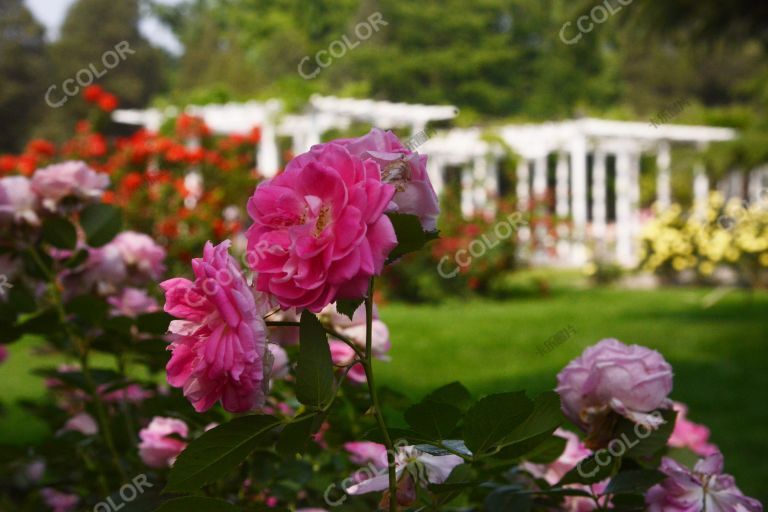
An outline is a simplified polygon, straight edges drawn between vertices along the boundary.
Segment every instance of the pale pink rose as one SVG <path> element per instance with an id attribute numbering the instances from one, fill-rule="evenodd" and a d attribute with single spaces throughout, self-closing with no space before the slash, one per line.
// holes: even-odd
<path id="1" fill-rule="evenodd" d="M 363 159 L 373 159 L 380 166 L 382 182 L 394 185 L 396 189 L 391 210 L 419 217 L 424 231 L 434 231 L 440 210 L 438 198 L 427 173 L 427 156 L 408 150 L 391 131 L 383 131 L 374 127 L 368 134 L 358 138 L 338 140 L 338 143 L 345 146 L 352 154 Z"/>
<path id="2" fill-rule="evenodd" d="M 673 408 L 677 411 L 677 415 L 674 429 L 668 440 L 668 445 L 673 447 L 689 449 L 698 455 L 706 457 L 720 451 L 716 445 L 709 443 L 710 431 L 708 427 L 692 422 L 687 419 L 688 407 L 684 404 L 675 401 Z"/>
<path id="3" fill-rule="evenodd" d="M 62 428 L 61 431 L 74 431 L 79 432 L 86 436 L 91 436 L 97 434 L 99 430 L 98 425 L 95 420 L 89 413 L 81 412 L 68 420 Z"/>
<path id="4" fill-rule="evenodd" d="M 272 369 L 269 376 L 274 379 L 281 379 L 287 376 L 290 370 L 290 362 L 286 351 L 279 345 L 270 342 L 267 346 L 272 356 L 273 361 L 272 365 Z"/>
<path id="5" fill-rule="evenodd" d="M 80 200 L 98 200 L 109 184 L 109 177 L 105 174 L 96 172 L 83 161 L 68 161 L 36 170 L 31 181 L 32 190 L 38 195 L 43 205 L 52 211 L 57 207 L 61 200 L 67 197 L 75 197 Z"/>
<path id="6" fill-rule="evenodd" d="M 119 295 L 108 297 L 107 301 L 112 307 L 111 314 L 114 316 L 123 316 L 135 318 L 143 314 L 156 312 L 160 310 L 158 302 L 146 292 L 146 290 L 128 287 L 122 290 Z"/>
<path id="7" fill-rule="evenodd" d="M 187 443 L 179 439 L 168 436 L 175 434 L 183 438 L 187 438 L 189 434 L 188 425 L 183 421 L 175 418 L 159 417 L 154 417 L 148 426 L 138 432 L 141 441 L 138 447 L 140 457 L 147 466 L 155 468 L 162 468 L 172 466 L 177 457 L 186 448 Z"/>
<path id="8" fill-rule="evenodd" d="M 425 453 L 412 446 L 407 446 L 399 449 L 395 458 L 396 476 L 398 483 L 398 502 L 404 505 L 408 503 L 413 495 L 414 485 L 426 486 L 430 484 L 444 483 L 455 467 L 463 463 L 462 459 L 455 455 L 436 456 Z M 388 489 L 388 475 L 386 471 L 382 471 L 377 475 L 350 486 L 346 491 L 349 495 L 358 495 L 373 492 L 380 492 Z"/>
<path id="9" fill-rule="evenodd" d="M 366 441 L 357 441 L 344 443 L 344 447 L 350 455 L 350 461 L 355 464 L 362 466 L 371 463 L 374 468 L 381 469 L 386 468 L 388 463 L 386 448 L 383 444 Z"/>
<path id="10" fill-rule="evenodd" d="M 39 225 L 40 221 L 37 213 L 38 205 L 38 201 L 37 197 L 32 190 L 30 182 L 28 178 L 21 176 L 9 176 L 0 178 L 0 226 L 5 226 L 14 223 L 24 223 L 35 226 Z"/>
<path id="11" fill-rule="evenodd" d="M 184 395 L 199 413 L 205 411 L 218 401 L 230 412 L 246 412 L 264 406 L 272 363 L 266 340 L 267 328 L 262 316 L 268 312 L 259 308 L 252 289 L 248 285 L 237 262 L 228 252 L 229 242 L 224 242 L 215 247 L 209 242 L 205 245 L 203 257 L 192 260 L 195 281 L 174 277 L 160 284 L 166 295 L 165 311 L 179 319 L 172 322 L 169 327 L 172 356 L 166 367 L 169 385 L 183 388 Z"/>
<path id="12" fill-rule="evenodd" d="M 16 477 L 22 481 L 24 486 L 31 484 L 36 484 L 41 481 L 45 473 L 46 467 L 45 459 L 39 458 L 33 460 L 21 468 Z"/>
<path id="13" fill-rule="evenodd" d="M 343 335 L 351 340 L 364 352 L 366 347 L 366 312 L 364 303 L 355 310 L 352 319 L 337 311 L 335 305 L 330 305 L 323 309 L 320 316 L 326 319 L 338 333 Z M 389 360 L 388 353 L 391 347 L 388 328 L 380 318 L 377 308 L 374 304 L 373 311 L 371 348 L 373 357 L 383 360 Z"/>
<path id="14" fill-rule="evenodd" d="M 762 512 L 763 507 L 757 500 L 744 496 L 736 485 L 735 480 L 731 475 L 723 474 L 723 457 L 719 452 L 698 461 L 692 471 L 670 458 L 664 456 L 659 470 L 669 476 L 666 480 L 648 490 L 645 497 L 648 512 L 690 512 L 697 511 L 718 512 Z"/>
<path id="15" fill-rule="evenodd" d="M 556 391 L 560 394 L 563 411 L 567 417 L 590 433 L 602 417 L 612 411 L 633 421 L 655 429 L 664 421 L 657 415 L 652 413 L 657 409 L 670 407 L 671 403 L 668 396 L 672 389 L 672 368 L 658 352 L 636 345 L 628 346 L 615 339 L 606 339 L 586 349 L 581 356 L 570 362 L 557 376 L 558 384 Z"/>
<path id="16" fill-rule="evenodd" d="M 77 495 L 64 493 L 49 487 L 45 487 L 40 490 L 41 497 L 46 505 L 54 512 L 70 512 L 76 509 L 80 500 Z"/>
<path id="17" fill-rule="evenodd" d="M 366 295 L 370 278 L 380 273 L 389 254 L 397 244 L 394 228 L 384 212 L 395 191 L 394 187 L 381 183 L 378 165 L 372 160 L 363 161 L 336 143 L 318 144 L 289 162 L 285 171 L 272 179 L 261 183 L 248 203 L 248 211 L 254 222 L 247 232 L 248 244 L 248 263 L 257 274 L 256 285 L 259 290 L 273 294 L 284 310 L 293 307 L 319 312 L 326 305 L 338 299 L 355 299 Z"/>
<path id="18" fill-rule="evenodd" d="M 166 256 L 166 251 L 151 238 L 147 235 L 142 233 L 131 231 L 124 231 L 116 236 L 108 245 L 116 247 L 119 252 L 124 263 L 129 270 L 130 275 L 137 271 L 142 275 L 154 280 L 159 279 L 165 271 L 165 267 L 163 263 Z"/>
<path id="19" fill-rule="evenodd" d="M 558 428 L 553 434 L 566 440 L 566 444 L 565 449 L 558 459 L 549 464 L 534 464 L 526 462 L 521 467 L 537 478 L 544 478 L 551 486 L 560 481 L 562 477 L 575 467 L 582 460 L 590 455 L 593 452 L 584 446 L 584 445 L 576 434 L 562 428 Z"/>
<path id="20" fill-rule="evenodd" d="M 334 339 L 330 339 L 329 343 L 332 361 L 336 366 L 345 368 L 350 366 L 356 358 L 355 351 L 348 345 L 343 342 Z M 362 364 L 358 363 L 348 370 L 347 377 L 353 382 L 358 383 L 362 383 L 366 382 L 366 375 Z"/>
<path id="21" fill-rule="evenodd" d="M 110 391 L 106 391 L 109 387 L 106 385 L 100 385 L 97 388 L 101 395 L 102 399 L 107 402 L 126 402 L 136 404 L 140 403 L 154 395 L 154 392 L 144 389 L 140 384 L 130 384 L 124 387 Z"/>

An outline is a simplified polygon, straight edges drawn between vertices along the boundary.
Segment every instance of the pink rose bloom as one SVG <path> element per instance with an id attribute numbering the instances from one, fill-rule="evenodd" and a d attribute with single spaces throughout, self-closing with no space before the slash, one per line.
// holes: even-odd
<path id="1" fill-rule="evenodd" d="M 138 384 L 128 384 L 130 385 L 107 392 L 104 391 L 109 387 L 106 385 L 102 385 L 97 388 L 101 394 L 103 400 L 107 402 L 126 402 L 136 404 L 143 402 L 144 400 L 153 396 L 153 392 L 145 389 Z"/>
<path id="2" fill-rule="evenodd" d="M 675 401 L 673 408 L 678 412 L 674 429 L 668 441 L 669 446 L 680 448 L 687 448 L 699 455 L 704 457 L 720 452 L 716 445 L 709 443 L 710 431 L 706 426 L 694 423 L 687 419 L 688 407 L 684 404 Z"/>
<path id="3" fill-rule="evenodd" d="M 116 236 L 108 245 L 115 247 L 118 251 L 124 264 L 130 269 L 129 275 L 138 272 L 142 275 L 154 280 L 159 279 L 165 271 L 165 267 L 163 263 L 166 256 L 166 251 L 151 238 L 147 235 L 142 233 L 131 231 L 124 231 Z"/>
<path id="4" fill-rule="evenodd" d="M 110 297 L 106 300 L 113 308 L 110 313 L 114 316 L 123 316 L 135 318 L 143 314 L 156 312 L 160 310 L 159 303 L 143 289 L 131 288 L 125 288 L 119 295 Z"/>
<path id="5" fill-rule="evenodd" d="M 75 510 L 80 500 L 77 495 L 64 493 L 50 487 L 46 487 L 39 490 L 45 504 L 54 512 L 69 512 Z"/>
<path id="6" fill-rule="evenodd" d="M 58 164 L 54 164 L 34 172 L 31 183 L 32 189 L 39 197 L 46 208 L 54 210 L 62 199 L 73 196 L 81 200 L 92 200 L 99 199 L 109 184 L 109 177 L 105 174 L 96 172 L 83 161 L 68 161 Z"/>
<path id="7" fill-rule="evenodd" d="M 32 461 L 23 467 L 17 474 L 21 478 L 24 483 L 35 484 L 40 482 L 45 474 L 46 464 L 44 459 L 39 458 Z"/>
<path id="8" fill-rule="evenodd" d="M 763 507 L 757 500 L 747 497 L 738 489 L 732 476 L 723 473 L 723 457 L 719 452 L 697 462 L 692 472 L 672 459 L 664 456 L 659 470 L 669 476 L 666 480 L 648 490 L 645 497 L 648 512 L 692 512 L 696 511 L 719 512 L 762 512 Z"/>
<path id="9" fill-rule="evenodd" d="M 330 339 L 329 343 L 332 361 L 336 366 L 345 368 L 350 366 L 356 358 L 355 351 L 348 345 L 341 341 Z M 357 363 L 348 371 L 347 376 L 350 380 L 358 384 L 366 382 L 366 375 L 362 364 Z"/>
<path id="10" fill-rule="evenodd" d="M 672 389 L 672 368 L 658 352 L 636 345 L 627 346 L 615 339 L 606 339 L 586 349 L 581 356 L 570 362 L 557 376 L 558 384 L 556 391 L 560 394 L 563 411 L 568 418 L 591 433 L 601 418 L 612 411 L 629 419 L 634 422 L 655 429 L 663 422 L 658 415 L 650 414 L 660 408 L 667 408 L 672 404 L 667 398 Z"/>
<path id="11" fill-rule="evenodd" d="M 30 181 L 26 177 L 20 176 L 9 176 L 0 179 L 0 225 L 5 225 L 13 223 L 24 223 L 36 226 L 40 223 L 37 213 L 38 202 L 37 197 L 32 190 Z"/>
<path id="12" fill-rule="evenodd" d="M 261 183 L 248 203 L 248 211 L 254 222 L 247 232 L 249 266 L 258 273 L 256 285 L 259 290 L 273 294 L 283 308 L 306 308 L 316 313 L 334 300 L 359 298 L 366 295 L 370 278 L 382 271 L 387 256 L 397 244 L 394 228 L 384 212 L 395 191 L 394 187 L 381 182 L 378 165 L 372 160 L 362 161 L 337 143 L 317 144 L 307 153 L 298 156 L 288 163 L 285 171 L 272 179 Z"/>
<path id="13" fill-rule="evenodd" d="M 68 420 L 62 428 L 61 431 L 74 431 L 79 432 L 86 436 L 91 436 L 97 434 L 99 430 L 97 423 L 92 416 L 85 412 L 81 412 Z"/>
<path id="14" fill-rule="evenodd" d="M 279 345 L 270 342 L 267 346 L 272 356 L 273 363 L 272 364 L 272 368 L 270 374 L 271 378 L 276 379 L 281 379 L 287 376 L 290 370 L 290 362 L 286 351 Z"/>
<path id="15" fill-rule="evenodd" d="M 148 426 L 138 432 L 141 441 L 138 447 L 140 457 L 147 466 L 155 468 L 163 468 L 172 466 L 178 456 L 186 447 L 187 443 L 181 440 L 169 436 L 175 433 L 185 439 L 189 433 L 188 425 L 182 420 L 164 417 L 154 417 Z"/>
<path id="16" fill-rule="evenodd" d="M 185 396 L 199 413 L 205 411 L 218 401 L 229 412 L 244 412 L 256 409 L 264 405 L 272 363 L 266 340 L 267 328 L 262 316 L 268 312 L 259 308 L 252 289 L 248 285 L 237 262 L 228 252 L 229 242 L 224 242 L 216 246 L 206 242 L 203 257 L 192 260 L 195 281 L 175 277 L 160 284 L 166 295 L 165 311 L 179 319 L 171 322 L 169 329 L 172 355 L 166 367 L 168 381 L 171 386 L 182 388 Z"/>
<path id="17" fill-rule="evenodd" d="M 366 315 L 365 306 L 361 305 L 354 313 L 352 319 L 343 314 L 337 312 L 335 305 L 328 305 L 321 313 L 331 324 L 336 331 L 345 336 L 355 343 L 358 347 L 364 351 L 366 347 Z M 383 360 L 389 360 L 388 353 L 391 347 L 388 328 L 380 319 L 376 306 L 374 305 L 373 311 L 372 330 L 372 353 L 374 357 Z"/>
<path id="18" fill-rule="evenodd" d="M 336 142 L 344 146 L 354 155 L 364 160 L 373 159 L 380 166 L 382 182 L 395 186 L 396 190 L 393 200 L 393 206 L 390 210 L 419 217 L 424 231 L 435 231 L 437 218 L 440 212 L 439 202 L 426 170 L 427 156 L 418 154 L 407 149 L 391 131 L 383 131 L 374 127 L 368 134 L 358 138 L 340 140 Z"/>
<path id="19" fill-rule="evenodd" d="M 372 463 L 373 467 L 379 469 L 386 468 L 388 463 L 386 448 L 383 444 L 366 441 L 359 441 L 355 442 L 348 442 L 344 444 L 344 448 L 350 453 L 350 462 L 362 466 Z"/>

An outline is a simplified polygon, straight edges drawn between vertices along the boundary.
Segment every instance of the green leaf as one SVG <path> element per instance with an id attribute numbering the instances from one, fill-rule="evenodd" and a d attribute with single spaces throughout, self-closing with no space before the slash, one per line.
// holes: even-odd
<path id="1" fill-rule="evenodd" d="M 194 512 L 198 511 L 213 512 L 238 512 L 240 509 L 224 500 L 213 498 L 197 496 L 187 496 L 168 500 L 155 510 L 155 512 Z"/>
<path id="2" fill-rule="evenodd" d="M 300 324 L 300 347 L 296 375 L 296 392 L 297 398 L 301 403 L 310 407 L 321 408 L 332 400 L 335 392 L 334 386 L 333 367 L 330 350 L 325 331 L 316 316 L 310 312 L 305 310 L 301 315 Z"/>
<path id="3" fill-rule="evenodd" d="M 66 219 L 61 217 L 51 217 L 44 221 L 41 231 L 43 240 L 53 246 L 60 249 L 71 250 L 75 248 L 77 241 L 77 233 L 73 224 Z"/>
<path id="4" fill-rule="evenodd" d="M 346 316 L 347 316 L 351 321 L 355 312 L 365 300 L 366 299 L 362 298 L 358 299 L 340 299 L 336 301 L 335 305 L 338 312 Z"/>
<path id="5" fill-rule="evenodd" d="M 548 391 L 539 395 L 534 399 L 533 410 L 523 423 L 513 430 L 509 435 L 504 438 L 503 444 L 518 442 L 538 436 L 544 433 L 552 433 L 564 420 L 560 405 L 560 399 L 558 394 L 553 391 Z"/>
<path id="6" fill-rule="evenodd" d="M 539 435 L 505 447 L 493 457 L 503 459 L 522 459 L 534 463 L 545 464 L 553 462 L 564 452 L 566 444 L 566 440 L 558 436 L 554 436 L 550 433 L 546 432 Z"/>
<path id="7" fill-rule="evenodd" d="M 486 512 L 507 512 L 511 511 L 518 512 L 525 512 L 531 509 L 532 503 L 531 496 L 527 494 L 520 494 L 520 487 L 510 486 L 502 486 L 490 493 L 486 498 L 484 503 Z"/>
<path id="8" fill-rule="evenodd" d="M 119 233 L 122 228 L 122 217 L 120 209 L 110 205 L 97 203 L 88 206 L 81 212 L 80 219 L 80 223 L 86 235 L 86 240 L 91 247 L 100 247 L 111 241 Z"/>
<path id="9" fill-rule="evenodd" d="M 408 424 L 418 433 L 423 434 L 436 440 L 440 440 L 448 438 L 462 416 L 462 412 L 458 408 L 448 404 L 428 401 L 426 401 L 410 407 L 405 411 L 404 416 Z"/>
<path id="10" fill-rule="evenodd" d="M 398 244 L 393 251 L 389 254 L 388 262 L 391 262 L 410 252 L 416 251 L 422 248 L 426 243 L 439 237 L 438 232 L 424 232 L 418 217 L 413 215 L 393 213 L 388 213 L 387 215 L 392 223 L 397 238 Z"/>
<path id="11" fill-rule="evenodd" d="M 455 381 L 439 388 L 433 391 L 423 399 L 424 402 L 428 401 L 447 404 L 451 405 L 458 408 L 463 412 L 467 412 L 472 403 L 471 393 L 459 382 Z"/>
<path id="12" fill-rule="evenodd" d="M 478 457 L 504 439 L 510 432 L 521 424 L 531 413 L 533 409 L 533 402 L 527 398 L 524 392 L 513 392 L 490 395 L 483 398 L 474 404 L 467 413 L 464 420 L 464 439 L 469 449 Z"/>
<path id="13" fill-rule="evenodd" d="M 654 469 L 640 469 L 636 470 L 623 471 L 617 474 L 610 482 L 605 492 L 612 494 L 643 493 L 652 486 L 662 481 L 666 478 L 666 474 Z"/>
<path id="14" fill-rule="evenodd" d="M 614 457 L 606 451 L 600 450 L 599 451 L 581 461 L 558 482 L 558 486 L 576 483 L 585 484 L 591 484 L 599 482 L 613 475 L 621 464 L 621 457 Z"/>
<path id="15" fill-rule="evenodd" d="M 238 418 L 214 428 L 189 444 L 179 456 L 172 468 L 164 492 L 195 492 L 202 486 L 223 476 L 240 464 L 258 445 L 269 438 L 272 430 L 282 422 L 277 418 L 264 415 L 253 415 Z"/>
<path id="16" fill-rule="evenodd" d="M 615 429 L 612 443 L 620 442 L 626 448 L 626 452 L 622 456 L 632 458 L 641 458 L 657 456 L 662 451 L 666 449 L 668 439 L 671 435 L 674 428 L 677 413 L 671 409 L 659 411 L 665 422 L 658 428 L 650 433 L 647 428 L 639 426 L 629 420 L 622 418 Z"/>
<path id="17" fill-rule="evenodd" d="M 97 325 L 101 325 L 106 319 L 109 307 L 107 303 L 103 300 L 94 295 L 81 295 L 68 302 L 65 306 L 66 313 L 75 315 L 88 324 Z"/>
<path id="18" fill-rule="evenodd" d="M 161 311 L 139 315 L 136 320 L 136 324 L 139 330 L 144 333 L 159 335 L 165 334 L 168 330 L 170 322 L 174 319 L 170 314 Z"/>
<path id="19" fill-rule="evenodd" d="M 284 456 L 291 456 L 298 453 L 303 453 L 309 440 L 315 429 L 315 426 L 319 417 L 316 413 L 310 413 L 296 419 L 291 423 L 287 424 L 281 433 L 278 441 L 276 447 L 277 452 Z"/>
<path id="20" fill-rule="evenodd" d="M 89 252 L 85 249 L 81 249 L 72 255 L 70 258 L 66 260 L 65 265 L 68 268 L 72 269 L 77 267 L 84 263 L 89 258 Z"/>

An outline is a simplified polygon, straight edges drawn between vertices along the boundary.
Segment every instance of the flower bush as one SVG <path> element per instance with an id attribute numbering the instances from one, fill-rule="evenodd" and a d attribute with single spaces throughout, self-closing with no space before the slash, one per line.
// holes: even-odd
<path id="1" fill-rule="evenodd" d="M 674 279 L 681 273 L 690 272 L 704 280 L 710 280 L 720 266 L 734 271 L 744 285 L 765 283 L 765 276 L 768 271 L 768 205 L 763 197 L 753 203 L 744 203 L 735 199 L 726 202 L 719 193 L 713 192 L 704 208 L 699 211 L 684 212 L 679 205 L 673 205 L 668 209 L 658 213 L 645 227 L 642 235 L 641 268 L 650 270 L 668 279 Z"/>
<path id="2" fill-rule="evenodd" d="M 252 219 L 244 268 L 230 252 L 231 240 L 201 244 L 202 257 L 191 260 L 193 279 L 174 276 L 158 285 L 166 297 L 161 312 L 157 282 L 169 268 L 178 268 L 150 235 L 122 229 L 123 214 L 107 181 L 116 175 L 82 161 L 58 163 L 25 176 L 4 177 L 1 190 L 21 190 L 23 201 L 8 193 L 2 196 L 2 265 L 13 286 L 0 297 L 0 342 L 4 345 L 33 334 L 67 363 L 46 370 L 47 401 L 27 407 L 51 426 L 52 436 L 38 447 L 17 450 L 2 459 L 2 509 L 72 511 L 80 508 L 172 511 L 297 510 L 611 510 L 762 511 L 761 503 L 744 496 L 723 468 L 722 454 L 708 442 L 709 430 L 688 420 L 686 407 L 671 400 L 673 370 L 658 351 L 603 339 L 561 370 L 557 389 L 532 397 L 520 390 L 475 398 L 457 381 L 438 388 L 416 403 L 376 384 L 376 369 L 398 339 L 377 316 L 373 295 L 385 265 L 406 265 L 405 254 L 422 251 L 433 238 L 434 205 L 419 202 L 433 197 L 424 170 L 424 157 L 406 150 L 391 134 L 375 131 L 361 138 L 321 144 L 290 162 L 283 173 L 258 185 L 247 205 Z M 695 454 L 707 457 L 690 469 L 681 462 Z M 145 483 L 132 494 L 125 494 L 126 484 Z M 170 386 L 156 382 L 162 373 Z"/>

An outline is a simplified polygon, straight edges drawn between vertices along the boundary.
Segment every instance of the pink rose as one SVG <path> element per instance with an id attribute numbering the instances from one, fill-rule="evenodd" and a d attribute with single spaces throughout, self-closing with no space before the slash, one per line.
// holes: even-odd
<path id="1" fill-rule="evenodd" d="M 693 511 L 732 512 L 762 512 L 763 507 L 757 500 L 747 497 L 738 489 L 732 476 L 723 473 L 723 457 L 719 452 L 697 462 L 692 472 L 671 458 L 663 457 L 660 470 L 668 476 L 666 480 L 648 490 L 645 497 L 648 512 L 689 512 Z"/>
<path id="2" fill-rule="evenodd" d="M 159 311 L 160 308 L 156 300 L 152 297 L 143 289 L 131 288 L 125 288 L 119 295 L 110 297 L 106 300 L 113 308 L 111 312 L 112 316 L 124 316 L 132 318 L 138 317 L 139 315 Z"/>
<path id="3" fill-rule="evenodd" d="M 92 416 L 85 412 L 81 412 L 68 420 L 62 428 L 61 431 L 74 431 L 79 432 L 86 436 L 91 436 L 97 434 L 99 430 L 97 423 Z"/>
<path id="4" fill-rule="evenodd" d="M 341 341 L 331 339 L 329 343 L 332 361 L 336 366 L 345 368 L 351 366 L 356 357 L 356 353 L 350 346 Z M 366 375 L 362 364 L 357 363 L 347 372 L 347 377 L 352 381 L 359 384 L 366 382 Z"/>
<path id="5" fill-rule="evenodd" d="M 287 376 L 290 370 L 290 362 L 286 351 L 279 345 L 270 342 L 267 346 L 272 356 L 273 363 L 272 364 L 272 368 L 269 376 L 274 379 L 281 379 Z"/>
<path id="6" fill-rule="evenodd" d="M 329 305 L 321 312 L 321 316 L 327 319 L 334 329 L 340 334 L 348 338 L 356 344 L 364 353 L 366 346 L 366 313 L 364 304 L 355 310 L 352 319 L 343 314 L 337 312 L 335 305 Z M 372 353 L 374 357 L 383 360 L 389 360 L 388 353 L 391 347 L 388 328 L 380 318 L 378 314 L 378 310 L 374 304 L 373 312 L 372 329 Z"/>
<path id="7" fill-rule="evenodd" d="M 380 273 L 388 255 L 397 244 L 394 228 L 384 212 L 395 191 L 394 187 L 381 182 L 378 165 L 372 160 L 363 161 L 338 144 L 317 144 L 307 153 L 298 156 L 288 164 L 285 171 L 272 179 L 261 183 L 248 203 L 248 211 L 254 222 L 246 234 L 248 238 L 248 263 L 257 274 L 256 285 L 259 290 L 274 294 L 284 310 L 293 307 L 319 312 L 326 305 L 338 299 L 352 299 L 366 296 L 369 278 Z"/>
<path id="8" fill-rule="evenodd" d="M 228 252 L 229 242 L 224 242 L 215 247 L 209 242 L 205 245 L 203 257 L 192 260 L 195 282 L 180 277 L 171 279 L 160 284 L 166 295 L 165 311 L 181 320 L 172 321 L 169 328 L 172 356 L 166 367 L 169 385 L 183 388 L 184 394 L 198 412 L 206 411 L 219 400 L 229 412 L 245 412 L 263 406 L 269 380 L 269 371 L 272 366 L 271 355 L 267 348 L 266 325 L 261 315 L 268 313 L 259 307 L 253 292 L 244 278 L 237 262 Z"/>
<path id="9" fill-rule="evenodd" d="M 30 181 L 26 177 L 20 176 L 9 176 L 0 179 L 0 225 L 5 225 L 13 223 L 24 223 L 36 226 L 40 223 L 37 213 L 38 202 L 37 197 L 32 190 Z"/>
<path id="10" fill-rule="evenodd" d="M 129 270 L 129 274 L 137 272 L 143 277 L 155 280 L 160 278 L 166 270 L 163 262 L 166 256 L 165 250 L 146 234 L 130 231 L 124 231 L 116 236 L 108 245 L 115 247 L 118 251 L 124 264 Z"/>
<path id="11" fill-rule="evenodd" d="M 694 423 L 687 419 L 687 414 L 688 410 L 687 406 L 676 401 L 672 407 L 678 412 L 674 429 L 668 441 L 669 446 L 680 448 L 687 448 L 701 456 L 709 456 L 720 451 L 716 445 L 709 443 L 710 431 L 706 426 Z"/>
<path id="12" fill-rule="evenodd" d="M 178 455 L 186 448 L 187 443 L 181 440 L 169 436 L 175 433 L 185 439 L 189 433 L 188 425 L 182 420 L 164 417 L 154 417 L 148 426 L 138 432 L 141 441 L 138 447 L 140 457 L 147 466 L 155 468 L 171 467 Z"/>
<path id="13" fill-rule="evenodd" d="M 382 469 L 387 467 L 388 462 L 386 448 L 383 444 L 366 441 L 357 441 L 344 443 L 344 447 L 350 455 L 350 461 L 354 464 L 364 466 L 370 463 L 377 469 Z"/>
<path id="14" fill-rule="evenodd" d="M 62 199 L 72 196 L 82 200 L 94 200 L 100 198 L 103 192 L 109 184 L 109 176 L 95 171 L 82 161 L 69 161 L 52 165 L 34 172 L 31 183 L 32 189 L 39 197 L 46 208 L 53 210 L 57 207 Z"/>
<path id="15" fill-rule="evenodd" d="M 130 384 L 126 386 L 112 391 L 106 391 L 109 387 L 106 385 L 102 385 L 97 388 L 103 400 L 107 402 L 126 402 L 136 404 L 143 402 L 144 400 L 153 396 L 153 392 L 145 389 L 138 384 Z"/>
<path id="16" fill-rule="evenodd" d="M 558 384 L 556 391 L 560 394 L 563 411 L 568 418 L 592 434 L 599 426 L 603 417 L 612 411 L 633 421 L 655 429 L 664 421 L 656 414 L 652 414 L 656 409 L 669 407 L 671 403 L 667 398 L 672 389 L 672 368 L 658 352 L 636 345 L 628 346 L 615 339 L 606 339 L 586 349 L 581 356 L 570 362 L 557 376 Z"/>
<path id="17" fill-rule="evenodd" d="M 418 216 L 425 231 L 435 231 L 437 218 L 440 212 L 439 202 L 426 170 L 427 156 L 418 154 L 407 149 L 391 131 L 383 131 L 374 127 L 368 134 L 358 138 L 338 140 L 337 143 L 343 145 L 354 155 L 364 160 L 373 159 L 380 166 L 382 182 L 394 185 L 397 191 L 394 196 L 392 211 Z"/>
<path id="18" fill-rule="evenodd" d="M 46 487 L 39 490 L 45 504 L 54 512 L 69 512 L 75 510 L 80 500 L 77 495 L 64 493 L 50 487 Z"/>

